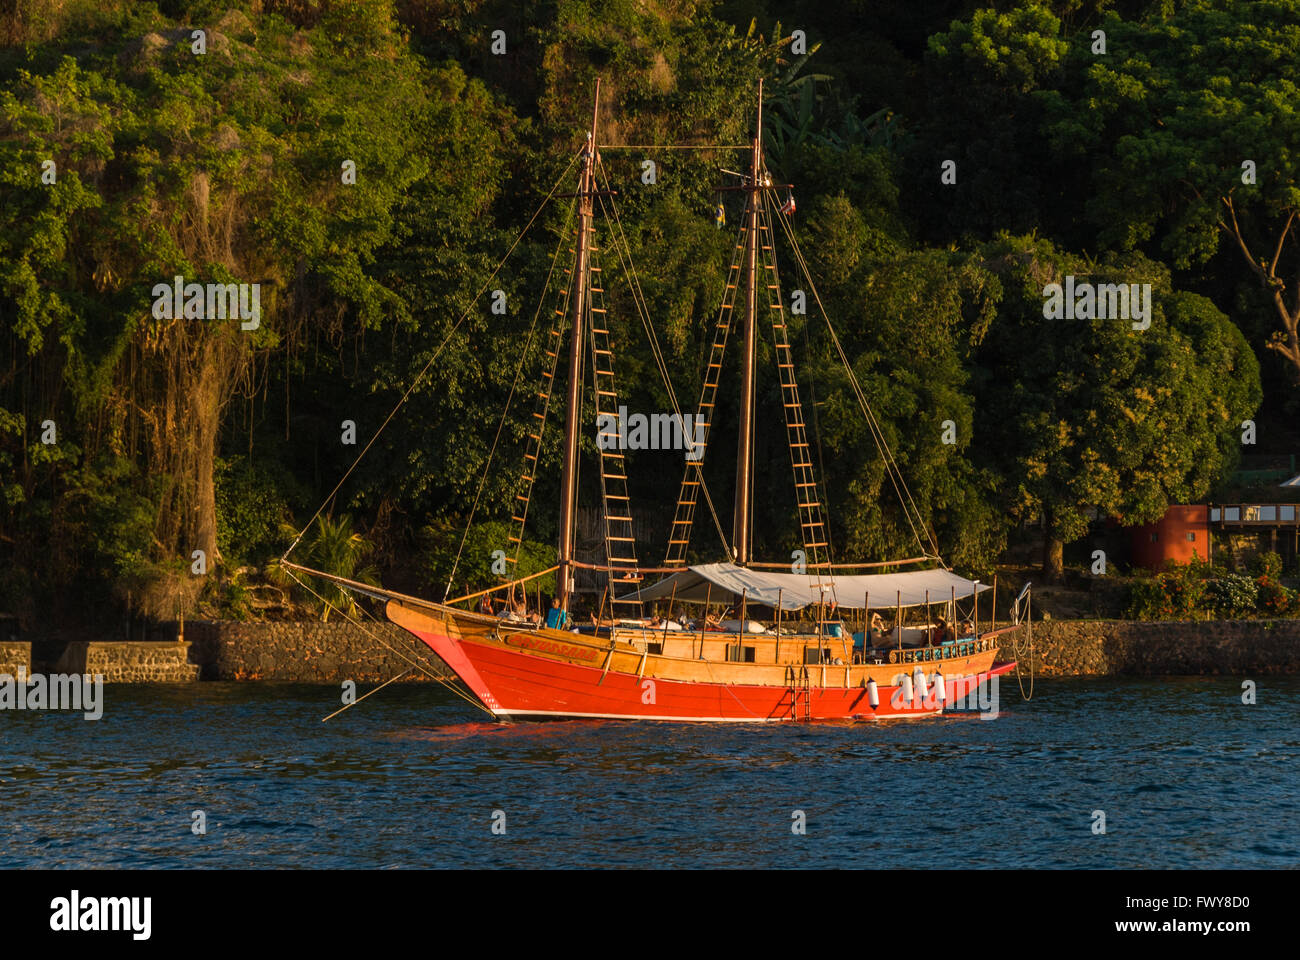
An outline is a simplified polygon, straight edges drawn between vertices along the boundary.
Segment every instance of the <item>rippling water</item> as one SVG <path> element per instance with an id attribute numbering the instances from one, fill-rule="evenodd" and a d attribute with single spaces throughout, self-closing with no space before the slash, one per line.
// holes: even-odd
<path id="1" fill-rule="evenodd" d="M 0 712 L 0 867 L 796 867 L 1295 867 L 1300 864 L 1299 677 L 1261 678 L 1256 706 L 1243 706 L 1239 678 L 1038 681 L 1032 702 L 1022 702 L 1014 681 L 1001 686 L 1002 714 L 991 722 L 968 716 L 886 724 L 741 725 L 631 724 L 595 720 L 499 726 L 439 687 L 392 686 L 325 724 L 319 719 L 339 706 L 339 688 L 249 683 L 105 687 L 105 716 L 89 723 L 76 714 Z M 206 813 L 207 834 L 197 837 L 190 828 L 195 810 Z M 1094 809 L 1105 812 L 1106 835 L 1092 833 Z M 792 833 L 794 810 L 805 811 L 806 835 Z M 504 812 L 505 835 L 492 835 L 494 810 Z"/>

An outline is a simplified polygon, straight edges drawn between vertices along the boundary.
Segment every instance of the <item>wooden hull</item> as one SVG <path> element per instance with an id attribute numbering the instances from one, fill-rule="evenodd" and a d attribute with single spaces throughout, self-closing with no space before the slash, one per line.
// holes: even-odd
<path id="1" fill-rule="evenodd" d="M 635 634 L 625 641 L 503 623 L 493 618 L 434 605 L 419 608 L 394 600 L 388 603 L 388 617 L 426 643 L 495 716 L 505 719 L 589 718 L 706 722 L 754 722 L 917 718 L 938 715 L 950 704 L 966 700 L 973 706 L 978 685 L 1013 668 L 1015 664 L 994 664 L 997 642 L 967 643 L 961 655 L 935 657 L 920 664 L 930 694 L 922 699 L 902 676 L 912 677 L 918 664 L 818 665 L 722 662 L 653 653 Z M 942 671 L 945 695 L 940 701 L 933 692 L 935 671 Z M 872 706 L 868 681 L 875 681 L 877 705 Z"/>

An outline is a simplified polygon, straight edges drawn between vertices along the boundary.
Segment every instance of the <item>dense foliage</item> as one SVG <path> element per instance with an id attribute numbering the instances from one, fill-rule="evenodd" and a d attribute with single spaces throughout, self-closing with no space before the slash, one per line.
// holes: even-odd
<path id="1" fill-rule="evenodd" d="M 1278 583 L 1284 561 L 1276 552 L 1266 551 L 1259 554 L 1252 563 L 1252 576 L 1216 570 L 1210 564 L 1197 561 L 1184 565 L 1175 565 L 1156 576 L 1135 578 L 1127 586 L 1125 616 L 1136 619 L 1155 620 L 1203 619 L 1209 617 L 1237 618 L 1244 617 L 1294 617 L 1300 614 L 1300 592 Z"/>
<path id="2" fill-rule="evenodd" d="M 1052 572 L 1097 516 L 1138 524 L 1215 492 L 1238 463 L 1242 421 L 1256 419 L 1268 450 L 1290 449 L 1297 402 L 1296 86 L 1300 29 L 1284 1 L 843 3 L 572 0 L 516 5 L 493 0 L 16 0 L 0 6 L 0 605 L 32 621 L 90 622 L 130 612 L 165 618 L 222 596 L 228 612 L 250 577 L 284 578 L 273 562 L 312 518 L 296 558 L 434 596 L 493 582 L 494 550 L 505 547 L 556 288 L 570 241 L 569 199 L 537 209 L 548 192 L 571 193 L 596 77 L 601 76 L 603 165 L 676 397 L 687 411 L 697 396 L 740 214 L 738 194 L 722 194 L 728 226 L 714 227 L 715 189 L 744 153 L 636 146 L 743 144 L 750 135 L 757 78 L 766 79 L 765 138 L 773 174 L 797 184 L 796 230 L 815 282 L 808 314 L 788 318 L 837 558 L 912 555 L 918 548 L 817 305 L 823 306 L 928 528 L 961 572 L 985 575 L 1021 528 L 1041 527 Z M 772 345 L 761 335 L 756 549 L 778 560 L 800 545 Z M 611 236 L 599 234 L 622 401 L 633 411 L 671 410 Z M 1227 611 L 1291 604 L 1271 570 L 1246 580 L 1158 581 L 1135 589 L 1134 608 L 1180 615 L 1205 602 Z M 1045 287 L 1065 280 L 1152 285 L 1150 324 L 1045 316 Z M 261 324 L 158 314 L 155 285 L 259 283 Z M 649 450 L 629 457 L 634 508 L 660 557 L 682 458 Z M 552 409 L 518 572 L 544 571 L 553 557 L 560 410 Z M 725 372 L 705 477 L 729 533 L 736 398 L 734 350 Z M 712 519 L 701 504 L 693 550 L 717 558 Z M 807 286 L 778 236 L 786 295 Z M 407 402 L 352 472 L 348 469 L 404 394 Z"/>

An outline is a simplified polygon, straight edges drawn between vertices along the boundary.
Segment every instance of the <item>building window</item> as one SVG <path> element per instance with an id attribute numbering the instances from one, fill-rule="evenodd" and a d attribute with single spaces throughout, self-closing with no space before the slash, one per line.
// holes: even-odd
<path id="1" fill-rule="evenodd" d="M 1158 533 L 1150 533 L 1150 542 L 1154 543 L 1158 542 Z"/>

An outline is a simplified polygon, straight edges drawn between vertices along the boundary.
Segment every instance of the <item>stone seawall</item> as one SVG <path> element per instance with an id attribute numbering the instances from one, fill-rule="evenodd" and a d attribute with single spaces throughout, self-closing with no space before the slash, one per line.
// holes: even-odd
<path id="1" fill-rule="evenodd" d="M 29 677 L 32 672 L 31 653 L 31 644 L 26 642 L 0 642 L 0 675 L 17 676 L 21 666 Z"/>
<path id="2" fill-rule="evenodd" d="M 1022 665 L 1032 664 L 1034 673 L 1041 676 L 1267 674 L 1300 672 L 1300 620 L 1147 622 L 1101 621 L 1036 621 L 1032 626 L 1033 656 L 1028 657 L 1029 641 L 1025 627 L 1004 639 L 999 660 L 1017 659 L 1017 641 Z"/>
<path id="3" fill-rule="evenodd" d="M 197 621 L 185 623 L 185 639 L 191 643 L 190 660 L 200 668 L 202 680 L 269 680 L 311 683 L 334 683 L 350 680 L 360 683 L 384 682 L 410 668 L 413 661 L 438 676 L 450 675 L 446 667 L 426 646 L 396 625 L 367 623 L 364 631 L 348 622 L 324 622 L 243 623 L 228 621 Z M 401 681 L 430 681 L 428 674 L 416 668 Z"/>
<path id="4" fill-rule="evenodd" d="M 67 645 L 51 672 L 58 674 L 102 675 L 105 682 L 116 683 L 168 682 L 189 682 L 198 679 L 198 667 L 189 661 L 190 643 L 169 642 L 101 642 L 73 641 Z"/>
<path id="5" fill-rule="evenodd" d="M 446 666 L 416 639 L 392 624 L 367 624 L 364 630 L 346 622 L 241 623 L 232 621 L 198 621 L 185 623 L 185 642 L 70 642 L 55 663 L 38 665 L 48 672 L 102 674 L 108 682 L 181 682 L 197 680 L 269 680 L 308 683 L 378 683 L 394 678 L 415 663 L 436 675 L 449 675 Z M 1004 638 L 999 659 L 1018 659 L 1040 676 L 1271 674 L 1300 672 L 1300 620 L 1248 621 L 1141 622 L 1099 621 L 1050 621 L 1033 623 L 1033 656 L 1029 656 L 1026 628 Z M 33 672 L 31 643 L 0 642 L 0 674 L 16 675 L 20 665 Z M 417 668 L 402 680 L 429 681 L 429 675 Z"/>

